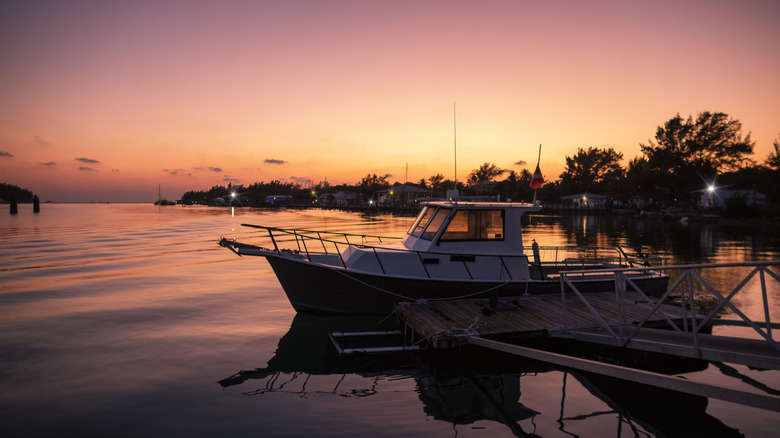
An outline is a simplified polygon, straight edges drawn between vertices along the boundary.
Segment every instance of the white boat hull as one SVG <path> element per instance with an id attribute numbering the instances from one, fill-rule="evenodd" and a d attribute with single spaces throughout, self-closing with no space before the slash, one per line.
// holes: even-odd
<path id="1" fill-rule="evenodd" d="M 491 293 L 497 293 L 499 297 L 515 297 L 527 294 L 561 294 L 561 283 L 557 280 L 454 280 L 398 276 L 355 271 L 335 266 L 312 263 L 304 258 L 290 257 L 269 252 L 265 256 L 275 273 L 291 304 L 297 312 L 323 314 L 388 314 L 393 312 L 395 305 L 401 302 L 424 300 L 440 300 L 464 298 L 489 298 Z M 665 292 L 668 285 L 669 276 L 656 274 L 632 277 L 632 281 L 647 295 L 659 296 Z M 611 275 L 572 280 L 575 287 L 582 293 L 614 290 L 614 281 Z"/>

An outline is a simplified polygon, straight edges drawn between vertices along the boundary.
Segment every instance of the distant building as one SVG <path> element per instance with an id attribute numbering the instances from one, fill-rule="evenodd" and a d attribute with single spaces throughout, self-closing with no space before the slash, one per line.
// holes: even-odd
<path id="1" fill-rule="evenodd" d="M 628 202 L 630 206 L 634 208 L 645 209 L 650 207 L 654 205 L 654 199 L 651 197 L 639 195 L 635 195 L 630 197 Z"/>
<path id="2" fill-rule="evenodd" d="M 270 195 L 266 196 L 266 204 L 281 205 L 285 205 L 289 203 L 292 199 L 292 196 L 286 195 Z"/>
<path id="3" fill-rule="evenodd" d="M 318 197 L 318 201 L 322 206 L 339 208 L 358 207 L 361 205 L 361 195 L 355 192 L 341 191 L 333 193 L 326 193 L 322 194 Z"/>
<path id="4" fill-rule="evenodd" d="M 766 195 L 751 189 L 738 189 L 732 190 L 717 188 L 716 187 L 710 190 L 703 190 L 701 197 L 701 203 L 704 208 L 724 208 L 726 201 L 735 198 L 744 198 L 747 206 L 760 208 L 766 206 Z"/>
<path id="5" fill-rule="evenodd" d="M 584 193 L 560 197 L 564 206 L 568 205 L 572 205 L 576 207 L 602 207 L 606 205 L 607 201 L 607 197 L 603 195 L 592 194 L 588 192 Z"/>
<path id="6" fill-rule="evenodd" d="M 420 198 L 424 198 L 431 193 L 429 189 L 424 189 L 414 186 L 406 184 L 401 184 L 379 191 L 379 204 L 402 203 L 408 203 L 419 199 Z"/>
<path id="7" fill-rule="evenodd" d="M 498 183 L 497 181 L 486 181 L 482 182 L 474 183 L 469 186 L 475 193 L 479 195 L 491 194 L 494 190 Z"/>

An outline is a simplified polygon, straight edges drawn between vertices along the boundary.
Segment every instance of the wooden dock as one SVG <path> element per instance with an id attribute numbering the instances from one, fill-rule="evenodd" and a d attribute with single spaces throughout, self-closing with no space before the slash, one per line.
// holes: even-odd
<path id="1" fill-rule="evenodd" d="M 438 349 L 452 348 L 458 345 L 461 338 L 468 335 L 498 337 L 506 339 L 546 336 L 550 330 L 560 328 L 564 320 L 564 307 L 560 294 L 500 298 L 496 307 L 489 307 L 487 299 L 462 300 L 419 303 L 401 303 L 396 308 L 396 313 L 402 321 L 412 326 L 417 334 L 427 340 L 429 346 Z M 576 296 L 571 296 L 565 302 L 565 320 L 569 330 L 595 328 L 603 325 L 599 318 Z M 654 305 L 635 292 L 625 292 L 622 312 L 624 324 L 634 324 L 645 320 Z M 614 292 L 587 293 L 588 302 L 607 323 L 616 323 L 618 319 L 618 308 Z M 684 317 L 681 307 L 665 303 L 660 310 L 671 319 L 678 320 Z M 667 324 L 659 311 L 645 325 Z"/>
<path id="2" fill-rule="evenodd" d="M 565 297 L 559 294 L 505 297 L 491 303 L 489 299 L 404 303 L 396 306 L 395 313 L 405 325 L 404 333 L 410 326 L 416 335 L 415 343 L 436 349 L 444 349 L 466 344 L 540 361 L 572 369 L 607 375 L 615 378 L 780 412 L 780 394 L 763 388 L 759 391 L 737 389 L 717 383 L 697 382 L 685 376 L 663 374 L 632 366 L 632 361 L 605 361 L 598 357 L 588 358 L 577 355 L 578 351 L 598 349 L 603 346 L 617 357 L 637 351 L 641 357 L 658 353 L 675 361 L 686 359 L 743 365 L 757 369 L 780 370 L 780 344 L 773 335 L 772 330 L 780 330 L 780 325 L 770 320 L 767 281 L 773 279 L 780 282 L 780 276 L 770 269 L 780 265 L 780 261 L 707 265 L 664 266 L 665 271 L 673 270 L 679 273 L 666 295 L 676 292 L 686 299 L 686 305 L 655 302 L 636 292 L 626 290 L 626 283 L 616 280 L 616 292 L 590 293 L 567 293 Z M 765 311 L 763 320 L 752 320 L 740 309 L 739 302 L 731 299 L 754 277 L 758 277 Z M 736 288 L 718 291 L 697 271 L 732 267 L 753 267 Z M 713 311 L 705 315 L 690 311 L 698 307 L 692 286 L 699 283 L 708 294 L 704 298 L 728 308 L 738 319 L 720 320 Z M 751 334 L 760 338 L 712 335 L 710 328 L 718 324 L 739 326 L 752 329 Z M 547 339 L 566 338 L 567 354 L 548 347 Z"/>
<path id="3" fill-rule="evenodd" d="M 747 339 L 735 340 L 698 333 L 699 345 L 686 348 L 676 342 L 683 340 L 689 343 L 692 334 L 668 330 L 653 330 L 653 327 L 670 327 L 666 317 L 678 325 L 686 317 L 680 305 L 661 304 L 656 312 L 652 312 L 655 305 L 634 292 L 625 292 L 622 302 L 618 303 L 614 292 L 587 293 L 588 308 L 577 296 L 566 297 L 565 305 L 560 294 L 502 298 L 492 307 L 486 299 L 415 303 L 401 303 L 396 308 L 396 314 L 433 348 L 444 349 L 469 344 L 566 367 L 610 376 L 616 378 L 780 412 L 780 396 L 740 390 L 703 382 L 696 382 L 680 376 L 669 375 L 527 347 L 521 341 L 537 337 L 566 337 L 583 343 L 604 344 L 707 360 L 724 360 L 735 363 L 758 364 L 769 369 L 780 369 L 780 352 L 770 345 L 762 345 Z M 644 336 L 629 341 L 624 346 L 619 338 L 603 336 L 607 325 L 613 332 L 630 332 L 637 323 L 651 332 L 649 338 Z M 737 347 L 728 352 L 728 345 L 735 343 Z M 565 330 L 561 326 L 565 322 Z"/>

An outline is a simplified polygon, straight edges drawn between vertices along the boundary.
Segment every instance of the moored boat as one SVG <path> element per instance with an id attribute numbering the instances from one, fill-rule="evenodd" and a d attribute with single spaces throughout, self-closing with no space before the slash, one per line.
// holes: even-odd
<path id="1" fill-rule="evenodd" d="M 176 205 L 175 201 L 168 200 L 167 198 L 162 197 L 161 192 L 161 188 L 162 187 L 158 186 L 158 198 L 154 203 L 154 205 L 162 206 L 169 205 Z"/>
<path id="2" fill-rule="evenodd" d="M 617 248 L 610 249 L 561 247 L 540 247 L 534 242 L 530 248 L 524 248 L 520 217 L 525 213 L 541 210 L 540 206 L 523 203 L 473 202 L 431 202 L 426 204 L 403 238 L 393 238 L 306 230 L 286 229 L 245 224 L 266 231 L 269 243 L 267 247 L 222 239 L 219 243 L 240 255 L 265 257 L 274 271 L 291 304 L 297 312 L 349 314 L 370 313 L 387 314 L 400 302 L 408 301 L 517 296 L 556 293 L 573 288 L 582 293 L 615 290 L 614 273 L 596 270 L 632 267 L 636 262 L 646 266 L 650 260 L 645 253 L 633 259 Z M 639 288 L 647 295 L 661 295 L 668 286 L 669 276 L 656 271 L 626 272 L 632 288 Z M 560 275 L 566 271 L 568 282 L 562 285 Z"/>

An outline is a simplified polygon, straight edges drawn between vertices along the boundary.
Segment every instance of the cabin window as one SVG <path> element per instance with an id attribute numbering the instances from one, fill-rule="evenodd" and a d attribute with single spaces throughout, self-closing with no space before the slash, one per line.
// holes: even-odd
<path id="1" fill-rule="evenodd" d="M 424 215 L 427 211 L 429 207 L 424 207 L 420 214 L 415 220 L 408 231 L 407 230 L 407 234 L 412 235 L 417 226 Z"/>
<path id="2" fill-rule="evenodd" d="M 447 217 L 451 211 L 451 209 L 443 208 L 438 209 L 425 230 L 420 237 L 425 240 L 432 240 L 441 227 Z"/>
<path id="3" fill-rule="evenodd" d="M 472 240 L 502 240 L 504 237 L 504 210 L 459 210 L 455 214 L 442 235 L 439 241 Z"/>
<path id="4" fill-rule="evenodd" d="M 426 210 L 421 213 L 420 218 L 410 231 L 411 231 L 411 235 L 418 238 L 432 216 L 435 209 L 427 207 L 426 206 Z"/>

